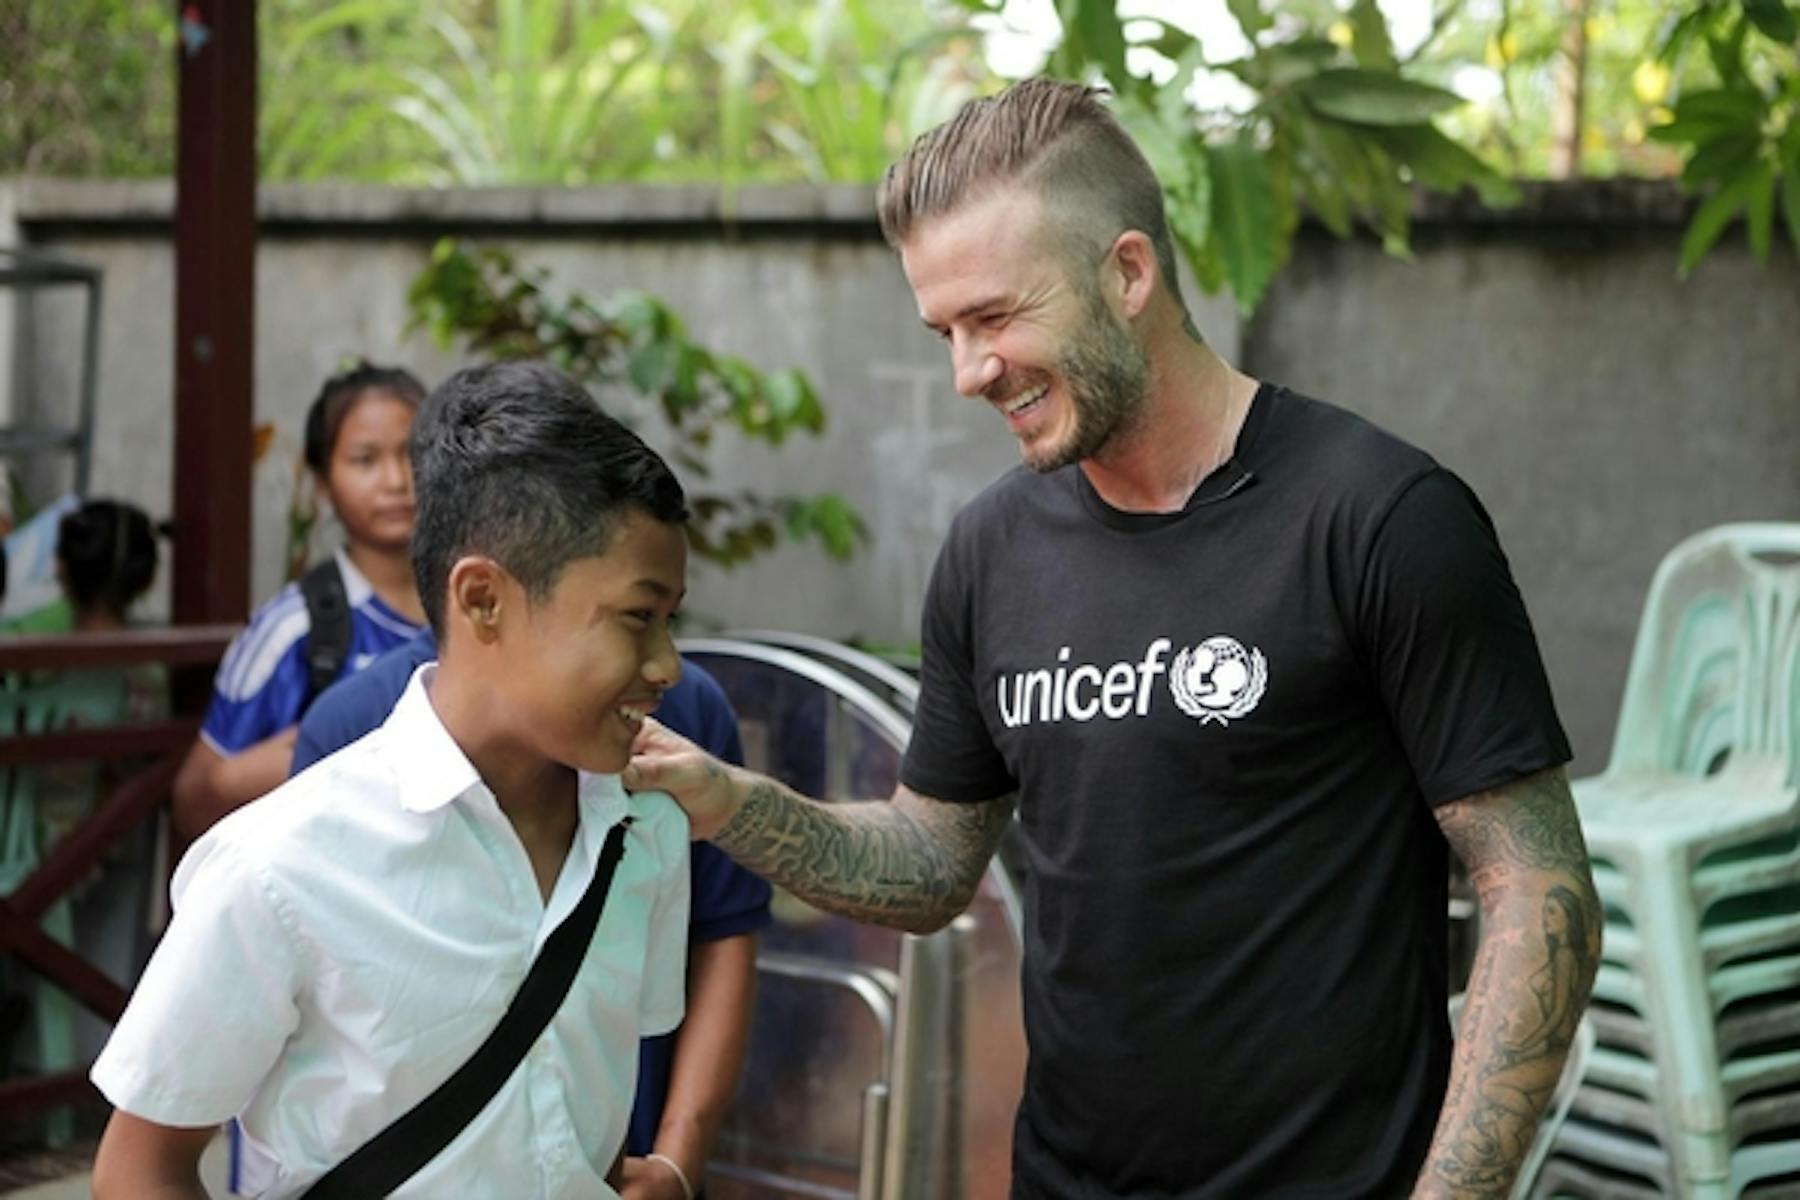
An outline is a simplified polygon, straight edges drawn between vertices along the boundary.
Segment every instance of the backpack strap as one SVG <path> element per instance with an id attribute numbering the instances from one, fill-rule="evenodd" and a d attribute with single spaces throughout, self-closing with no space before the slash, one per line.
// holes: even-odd
<path id="1" fill-rule="evenodd" d="M 624 837 L 633 818 L 626 816 L 608 832 L 586 892 L 567 917 L 550 934 L 500 1021 L 469 1059 L 431 1093 L 326 1174 L 304 1194 L 303 1200 L 362 1200 L 387 1196 L 418 1172 L 459 1135 L 499 1091 L 563 1003 L 591 943 L 618 863 L 624 852 Z"/>
<path id="2" fill-rule="evenodd" d="M 334 555 L 308 570 L 299 581 L 310 622 L 307 651 L 308 685 L 302 712 L 337 678 L 349 657 L 353 634 L 350 607 L 342 572 Z"/>

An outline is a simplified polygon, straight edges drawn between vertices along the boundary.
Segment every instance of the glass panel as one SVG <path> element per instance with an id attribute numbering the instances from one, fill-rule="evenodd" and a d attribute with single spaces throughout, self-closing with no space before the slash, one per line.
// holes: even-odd
<path id="1" fill-rule="evenodd" d="M 756 1021 L 737 1103 L 716 1144 L 707 1194 L 721 1198 L 811 1194 L 807 1186 L 855 1195 L 859 1169 L 863 1090 L 885 1077 L 888 1031 L 864 997 L 839 982 L 759 972 Z"/>
<path id="2" fill-rule="evenodd" d="M 884 1074 L 871 1074 L 868 1047 L 853 1040 L 874 1036 L 872 1018 L 849 1019 L 855 1003 L 847 992 L 824 1000 L 825 990 L 762 973 L 744 1086 L 720 1140 L 721 1172 L 708 1189 L 723 1200 L 855 1193 L 863 1089 Z M 738 713 L 748 765 L 825 801 L 887 797 L 895 787 L 908 724 L 889 698 L 828 664 L 831 656 L 706 638 L 685 650 L 720 681 Z M 997 860 L 970 909 L 960 984 L 961 1012 L 953 1023 L 949 1051 L 958 1069 L 942 1074 L 921 1106 L 943 1121 L 934 1143 L 946 1148 L 930 1180 L 907 1181 L 904 1192 L 940 1200 L 1005 1200 L 1009 1188 L 1012 1123 L 1022 1087 L 1025 1058 L 1019 990 L 1019 936 L 1015 919 L 1017 890 Z M 762 951 L 828 961 L 871 978 L 890 978 L 899 967 L 901 934 L 820 912 L 778 888 L 773 905 L 775 922 L 762 938 Z"/>

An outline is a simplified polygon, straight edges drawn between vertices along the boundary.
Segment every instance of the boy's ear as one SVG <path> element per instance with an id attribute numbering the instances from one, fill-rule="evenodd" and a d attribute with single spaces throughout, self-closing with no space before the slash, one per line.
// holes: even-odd
<path id="1" fill-rule="evenodd" d="M 488 643 L 498 640 L 503 603 L 511 578 L 497 562 L 483 555 L 471 555 L 460 559 L 452 566 L 448 579 L 448 615 L 451 620 L 463 622 L 479 642 Z"/>

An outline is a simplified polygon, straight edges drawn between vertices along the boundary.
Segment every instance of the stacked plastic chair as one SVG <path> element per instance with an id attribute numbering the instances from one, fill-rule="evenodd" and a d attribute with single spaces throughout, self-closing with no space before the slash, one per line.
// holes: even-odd
<path id="1" fill-rule="evenodd" d="M 1574 789 L 1607 916 L 1603 960 L 1590 1012 L 1599 1040 L 1537 1186 L 1537 1196 L 1745 1198 L 1800 1197 L 1800 785 L 1800 524 L 1741 524 L 1719 527 L 1686 540 L 1666 557 L 1656 574 L 1636 641 L 1611 762 L 1603 775 L 1576 782 Z"/>

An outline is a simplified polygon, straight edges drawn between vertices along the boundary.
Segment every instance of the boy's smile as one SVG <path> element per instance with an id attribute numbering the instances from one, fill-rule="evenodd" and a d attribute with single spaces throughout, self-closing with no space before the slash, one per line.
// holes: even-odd
<path id="1" fill-rule="evenodd" d="M 681 527 L 664 523 L 640 511 L 630 511 L 620 521 L 604 554 L 570 560 L 548 596 L 530 599 L 505 622 L 496 663 L 502 665 L 506 720 L 516 741 L 548 761 L 596 774 L 622 771 L 644 718 L 657 709 L 662 693 L 679 679 L 681 668 L 671 625 L 685 590 L 686 539 Z"/>

